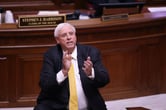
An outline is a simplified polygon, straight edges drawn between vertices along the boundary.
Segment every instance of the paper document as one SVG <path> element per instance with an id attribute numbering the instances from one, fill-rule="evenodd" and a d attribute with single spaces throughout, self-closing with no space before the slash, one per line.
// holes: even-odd
<path id="1" fill-rule="evenodd" d="M 162 11 L 166 12 L 166 7 L 150 7 L 147 9 L 151 12 L 164 12 Z"/>
<path id="2" fill-rule="evenodd" d="M 40 11 L 39 10 L 38 15 L 55 15 L 59 14 L 59 11 Z"/>

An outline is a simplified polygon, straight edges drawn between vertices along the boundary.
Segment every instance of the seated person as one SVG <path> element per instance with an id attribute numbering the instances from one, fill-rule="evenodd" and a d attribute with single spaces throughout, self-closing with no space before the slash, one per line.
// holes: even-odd
<path id="1" fill-rule="evenodd" d="M 124 3 L 131 2 L 135 2 L 138 0 L 88 0 L 88 4 L 89 8 L 88 6 L 89 9 L 93 9 L 97 11 L 99 11 L 100 10 L 98 4 L 107 3 Z M 100 16 L 100 12 L 96 14 L 96 12 L 94 16 L 93 14 L 92 17 L 99 17 Z"/>

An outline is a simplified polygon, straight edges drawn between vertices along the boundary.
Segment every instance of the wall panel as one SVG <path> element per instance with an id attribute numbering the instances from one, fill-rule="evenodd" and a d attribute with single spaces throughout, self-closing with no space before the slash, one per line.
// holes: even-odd
<path id="1" fill-rule="evenodd" d="M 37 94 L 38 96 L 39 90 L 39 83 L 35 83 L 38 82 L 39 82 L 40 70 L 42 62 L 42 54 L 25 54 L 21 55 L 21 54 L 17 56 L 18 61 L 16 62 L 17 66 L 17 70 L 16 70 L 18 74 L 17 77 L 17 87 L 18 85 L 17 94 L 18 100 L 27 100 L 27 98 L 29 99 L 33 98 L 32 99 L 36 98 Z M 37 68 L 39 69 L 36 69 Z"/>
<path id="2" fill-rule="evenodd" d="M 9 75 L 8 67 L 9 63 L 8 62 L 8 57 L 4 55 L 5 56 L 0 56 L 0 82 L 1 80 L 0 85 L 0 102 L 4 103 L 4 104 L 8 103 L 9 97 L 9 88 L 8 90 L 9 82 L 8 84 L 9 79 L 8 76 L 9 78 L 8 73 Z"/>

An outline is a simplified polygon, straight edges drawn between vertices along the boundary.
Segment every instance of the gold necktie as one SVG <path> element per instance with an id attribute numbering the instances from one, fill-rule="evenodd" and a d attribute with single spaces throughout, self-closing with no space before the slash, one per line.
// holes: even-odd
<path id="1" fill-rule="evenodd" d="M 69 110 L 78 110 L 78 101 L 76 87 L 76 83 L 75 78 L 74 67 L 72 63 L 71 66 L 69 70 L 68 76 L 69 80 L 70 95 L 69 104 Z"/>

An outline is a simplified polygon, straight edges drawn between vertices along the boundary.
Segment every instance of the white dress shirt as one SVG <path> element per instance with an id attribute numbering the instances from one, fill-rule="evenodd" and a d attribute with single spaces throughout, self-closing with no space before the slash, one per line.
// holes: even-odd
<path id="1" fill-rule="evenodd" d="M 82 85 L 80 78 L 78 65 L 77 54 L 77 47 L 76 47 L 71 55 L 72 57 L 72 62 L 74 66 L 75 75 L 76 83 L 77 94 L 78 100 L 79 110 L 87 110 L 87 100 L 83 90 Z M 64 76 L 62 72 L 62 71 L 63 70 L 59 71 L 57 75 L 57 79 L 58 83 L 60 83 L 64 81 L 67 77 L 68 76 Z M 92 67 L 92 75 L 87 77 L 94 79 L 92 78 L 96 77 L 94 75 L 94 70 Z"/>

